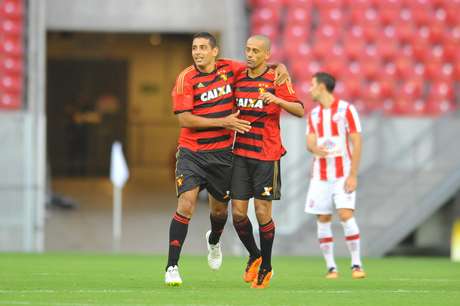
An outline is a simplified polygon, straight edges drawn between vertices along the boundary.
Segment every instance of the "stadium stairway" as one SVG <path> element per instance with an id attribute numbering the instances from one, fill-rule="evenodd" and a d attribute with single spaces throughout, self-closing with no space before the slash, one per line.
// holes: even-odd
<path id="1" fill-rule="evenodd" d="M 363 159 L 360 173 L 356 215 L 361 230 L 362 242 L 362 251 L 364 256 L 381 257 L 388 253 L 455 194 L 460 187 L 460 160 L 457 155 L 460 150 L 460 142 L 456 141 L 460 127 L 460 119 L 454 115 L 437 119 L 423 118 L 390 118 L 377 115 L 362 118 L 364 128 L 363 141 Z M 316 223 L 314 217 L 303 213 L 305 199 L 308 188 L 308 175 L 312 157 L 305 151 L 305 121 L 285 116 L 282 121 L 283 141 L 289 152 L 283 159 L 282 167 L 283 191 L 283 199 L 274 204 L 274 214 L 277 227 L 277 240 L 275 244 L 275 254 L 311 255 L 320 255 L 316 235 Z M 336 245 L 335 252 L 338 256 L 349 256 L 343 237 L 343 231 L 338 218 L 334 217 L 333 228 Z"/>

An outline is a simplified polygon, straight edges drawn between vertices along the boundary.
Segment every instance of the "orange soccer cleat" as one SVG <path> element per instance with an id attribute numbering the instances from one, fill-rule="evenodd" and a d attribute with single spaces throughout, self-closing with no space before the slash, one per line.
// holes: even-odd
<path id="1" fill-rule="evenodd" d="M 337 279 L 339 276 L 337 269 L 334 267 L 330 267 L 325 277 L 327 279 Z"/>
<path id="2" fill-rule="evenodd" d="M 354 265 L 352 268 L 352 278 L 355 279 L 361 279 L 366 277 L 366 273 L 363 270 L 359 265 Z"/>
<path id="3" fill-rule="evenodd" d="M 256 279 L 258 271 L 262 261 L 262 257 L 259 257 L 255 259 L 253 258 L 249 258 L 243 277 L 244 281 L 248 283 L 254 281 L 252 280 Z"/>
<path id="4" fill-rule="evenodd" d="M 270 281 L 274 274 L 273 270 L 261 269 L 263 270 L 260 270 L 257 276 L 258 277 L 254 279 L 251 285 L 251 288 L 256 288 L 261 289 L 268 288 L 270 283 Z"/>

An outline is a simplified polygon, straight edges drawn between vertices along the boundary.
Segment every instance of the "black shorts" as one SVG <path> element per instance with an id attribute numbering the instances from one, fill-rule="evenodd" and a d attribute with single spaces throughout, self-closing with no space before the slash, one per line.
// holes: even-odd
<path id="1" fill-rule="evenodd" d="M 180 148 L 175 156 L 177 160 L 175 173 L 176 177 L 176 192 L 177 196 L 198 186 L 202 189 L 206 188 L 211 195 L 217 200 L 225 203 L 229 201 L 230 197 L 230 193 L 232 169 L 233 155 L 232 150 L 226 150 L 211 152 L 195 152 L 184 148 Z"/>
<path id="2" fill-rule="evenodd" d="M 280 190 L 281 186 L 280 161 L 265 161 L 248 158 L 234 155 L 231 195 L 232 199 L 239 200 L 247 200 L 253 197 L 256 199 L 267 200 L 279 200 L 281 196 Z"/>

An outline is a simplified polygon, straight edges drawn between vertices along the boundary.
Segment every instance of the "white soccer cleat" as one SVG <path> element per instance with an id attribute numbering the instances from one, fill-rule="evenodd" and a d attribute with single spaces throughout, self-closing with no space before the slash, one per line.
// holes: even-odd
<path id="1" fill-rule="evenodd" d="M 179 286 L 182 284 L 182 280 L 179 273 L 178 266 L 176 265 L 174 266 L 170 266 L 168 267 L 166 272 L 165 273 L 165 284 L 169 286 Z"/>
<path id="2" fill-rule="evenodd" d="M 221 246 L 220 242 L 214 245 L 209 243 L 209 237 L 211 233 L 210 229 L 206 234 L 206 240 L 208 252 L 208 263 L 209 267 L 213 270 L 217 270 L 221 267 L 222 263 L 222 255 Z"/>

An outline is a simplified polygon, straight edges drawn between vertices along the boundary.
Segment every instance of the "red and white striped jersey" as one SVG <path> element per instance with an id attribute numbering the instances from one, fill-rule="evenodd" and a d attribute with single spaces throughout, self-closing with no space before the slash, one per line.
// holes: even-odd
<path id="1" fill-rule="evenodd" d="M 316 134 L 318 146 L 323 145 L 329 150 L 329 156 L 321 158 L 315 156 L 314 158 L 311 177 L 322 180 L 332 180 L 349 175 L 351 164 L 351 155 L 349 139 L 349 133 L 361 133 L 361 126 L 358 114 L 356 108 L 346 101 L 335 99 L 330 108 L 324 108 L 320 105 L 314 108 L 307 117 L 307 129 L 306 134 Z"/>

